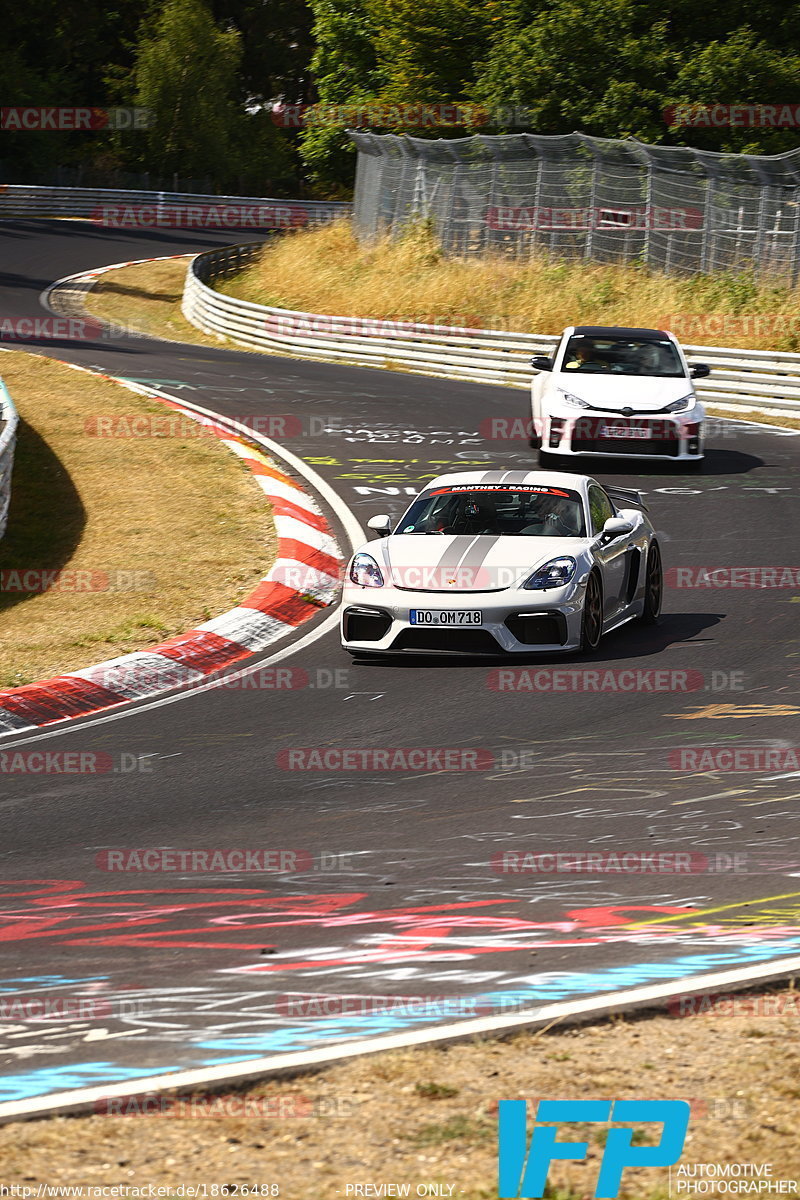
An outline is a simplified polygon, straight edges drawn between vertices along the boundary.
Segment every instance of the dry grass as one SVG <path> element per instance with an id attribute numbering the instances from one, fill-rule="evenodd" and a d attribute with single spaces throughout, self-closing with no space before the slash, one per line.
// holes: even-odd
<path id="1" fill-rule="evenodd" d="M 0 355 L 0 370 L 21 415 L 8 531 L 0 544 L 0 570 L 56 569 L 100 573 L 126 572 L 122 581 L 130 590 L 51 590 L 38 594 L 0 591 L 0 686 L 15 686 L 152 645 L 238 604 L 269 566 L 276 546 L 273 523 L 265 499 L 244 466 L 213 438 L 87 436 L 86 421 L 98 415 L 152 414 L 163 422 L 169 411 L 165 406 L 141 399 L 116 384 L 74 371 L 43 357 L 14 352 Z M 95 574 L 93 587 L 103 583 Z"/>
<path id="2" fill-rule="evenodd" d="M 219 345 L 219 339 L 204 335 L 182 316 L 181 301 L 189 257 L 141 264 L 137 266 L 119 268 L 100 277 L 86 297 L 86 307 L 88 311 L 110 322 L 157 337 L 192 343 Z"/>
<path id="3" fill-rule="evenodd" d="M 358 244 L 347 221 L 299 232 L 272 242 L 259 262 L 237 278 L 223 282 L 220 291 L 259 303 L 331 315 L 368 316 L 555 334 L 572 322 L 662 327 L 665 323 L 686 343 L 791 350 L 800 349 L 800 289 L 757 284 L 746 275 L 667 277 L 644 268 L 536 259 L 526 263 L 499 256 L 444 258 L 424 226 L 413 231 L 400 240 Z"/>
<path id="4" fill-rule="evenodd" d="M 466 1043 L 452 1048 L 399 1051 L 336 1066 L 323 1073 L 255 1086 L 245 1094 L 252 1097 L 295 1097 L 317 1105 L 318 1116 L 208 1120 L 89 1116 L 0 1127 L 0 1176 L 5 1183 L 116 1184 L 173 1186 L 199 1182 L 241 1184 L 277 1182 L 282 1200 L 332 1200 L 346 1195 L 346 1183 L 410 1184 L 412 1197 L 418 1184 L 436 1182 L 456 1185 L 452 1195 L 462 1200 L 496 1198 L 496 1102 L 502 1098 L 669 1098 L 690 1100 L 694 1111 L 681 1163 L 769 1162 L 775 1178 L 800 1179 L 800 1140 L 796 1135 L 800 1066 L 796 993 L 780 992 L 788 1001 L 784 1016 L 698 1016 L 682 1020 L 662 1014 L 614 1021 L 568 1031 L 518 1035 L 509 1040 Z M 588 1128 L 589 1164 L 553 1164 L 550 1200 L 588 1200 L 593 1196 L 603 1132 Z M 667 1170 L 626 1172 L 620 1200 L 655 1200 L 666 1196 Z"/>
<path id="5" fill-rule="evenodd" d="M 792 429 L 800 429 L 800 418 L 777 413 L 768 414 L 752 410 L 732 410 L 706 403 L 705 407 L 709 414 L 726 418 Z"/>

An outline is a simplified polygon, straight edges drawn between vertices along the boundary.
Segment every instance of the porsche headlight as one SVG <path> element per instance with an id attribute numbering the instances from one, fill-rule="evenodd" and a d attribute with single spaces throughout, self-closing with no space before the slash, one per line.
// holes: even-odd
<path id="1" fill-rule="evenodd" d="M 566 405 L 570 407 L 584 408 L 588 408 L 592 407 L 589 403 L 570 393 L 563 391 L 559 393 L 561 401 Z"/>
<path id="2" fill-rule="evenodd" d="M 568 555 L 551 560 L 538 569 L 523 585 L 524 590 L 540 590 L 565 586 L 573 579 L 577 568 L 577 561 Z"/>
<path id="3" fill-rule="evenodd" d="M 669 412 L 682 412 L 687 410 L 695 404 L 696 398 L 694 394 L 690 394 L 669 404 L 665 407 L 664 411 Z"/>
<path id="4" fill-rule="evenodd" d="M 350 580 L 357 585 L 367 587 L 384 587 L 384 580 L 379 565 L 373 557 L 363 552 L 355 555 L 349 571 Z"/>

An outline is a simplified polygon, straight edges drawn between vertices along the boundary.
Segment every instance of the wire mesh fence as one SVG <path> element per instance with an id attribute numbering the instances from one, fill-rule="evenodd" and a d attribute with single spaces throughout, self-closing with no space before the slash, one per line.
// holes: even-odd
<path id="1" fill-rule="evenodd" d="M 760 276 L 784 277 L 794 285 L 800 273 L 800 149 L 776 156 L 739 155 L 591 137 L 578 133 L 553 136 L 522 134 L 432 140 L 350 131 L 358 152 L 354 214 L 360 237 L 396 234 L 415 220 L 430 219 L 445 250 L 458 255 L 496 250 L 519 257 L 540 253 L 605 262 L 639 262 L 670 274 L 750 270 Z"/>

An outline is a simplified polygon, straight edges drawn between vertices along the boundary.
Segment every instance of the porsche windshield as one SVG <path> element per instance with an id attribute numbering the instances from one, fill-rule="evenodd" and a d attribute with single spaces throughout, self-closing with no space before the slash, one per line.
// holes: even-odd
<path id="1" fill-rule="evenodd" d="M 578 537 L 586 536 L 581 496 L 573 490 L 533 485 L 487 485 L 457 485 L 429 490 L 416 499 L 396 528 L 395 534 L 443 534 Z"/>
<path id="2" fill-rule="evenodd" d="M 685 372 L 675 345 L 666 339 L 576 335 L 570 338 L 565 353 L 561 369 L 579 374 L 616 374 L 665 378 L 685 378 Z"/>

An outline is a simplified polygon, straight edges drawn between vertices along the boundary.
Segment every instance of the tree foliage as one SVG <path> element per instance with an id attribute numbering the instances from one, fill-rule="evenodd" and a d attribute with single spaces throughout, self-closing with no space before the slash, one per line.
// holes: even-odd
<path id="1" fill-rule="evenodd" d="M 663 114 L 671 105 L 794 103 L 800 95 L 800 4 L 790 0 L 672 0 L 668 7 L 655 0 L 354 0 L 82 0 L 81 5 L 37 0 L 34 20 L 30 7 L 4 5 L 0 83 L 5 105 L 108 106 L 137 103 L 153 109 L 157 120 L 151 132 L 4 132 L 0 147 L 0 182 L 46 182 L 56 166 L 82 165 L 87 182 L 115 182 L 100 175 L 128 171 L 209 179 L 218 189 L 279 194 L 298 191 L 306 181 L 327 194 L 344 194 L 353 182 L 354 154 L 344 126 L 365 120 L 331 119 L 331 106 L 380 104 L 413 106 L 470 102 L 498 111 L 514 106 L 527 110 L 526 124 L 512 125 L 498 117 L 488 132 L 528 129 L 550 135 L 578 130 L 610 138 L 631 135 L 651 142 L 682 143 L 718 150 L 775 153 L 798 145 L 798 128 L 732 126 L 671 128 Z M 304 130 L 275 126 L 266 110 L 274 103 L 317 106 Z M 382 127 L 432 137 L 468 134 L 472 128 L 419 127 L 412 121 Z"/>

